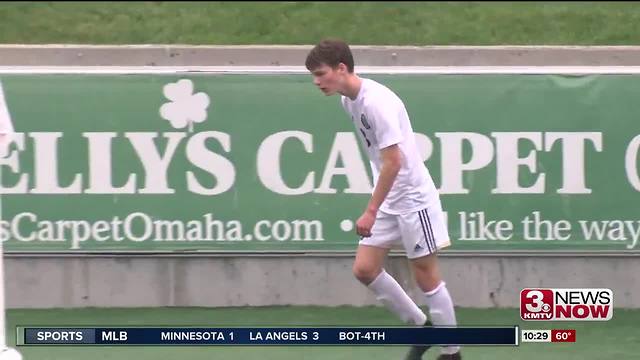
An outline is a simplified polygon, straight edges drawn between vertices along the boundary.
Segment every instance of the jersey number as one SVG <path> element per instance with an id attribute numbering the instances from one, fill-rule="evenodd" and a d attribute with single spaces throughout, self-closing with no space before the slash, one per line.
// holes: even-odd
<path id="1" fill-rule="evenodd" d="M 371 143 L 367 137 L 365 131 L 361 128 L 359 128 L 363 136 L 367 143 L 367 147 L 370 147 L 371 145 Z"/>

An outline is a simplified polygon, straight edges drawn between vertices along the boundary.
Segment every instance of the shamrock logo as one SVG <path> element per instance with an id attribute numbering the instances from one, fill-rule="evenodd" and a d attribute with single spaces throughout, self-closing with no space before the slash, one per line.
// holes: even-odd
<path id="1" fill-rule="evenodd" d="M 193 129 L 193 123 L 199 123 L 205 121 L 207 117 L 207 109 L 210 103 L 209 95 L 202 92 L 193 94 L 193 81 L 186 79 L 182 79 L 174 83 L 166 84 L 163 89 L 164 96 L 171 101 L 161 105 L 160 112 L 161 117 L 169 121 L 174 128 L 179 129 L 187 127 L 190 133 Z"/>

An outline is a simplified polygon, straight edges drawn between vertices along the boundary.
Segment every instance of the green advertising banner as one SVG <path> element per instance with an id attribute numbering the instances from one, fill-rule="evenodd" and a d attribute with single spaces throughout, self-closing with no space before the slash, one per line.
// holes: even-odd
<path id="1" fill-rule="evenodd" d="M 353 224 L 365 208 L 373 186 L 369 166 L 352 124 L 335 97 L 326 97 L 313 86 L 310 75 L 204 74 L 147 75 L 2 75 L 6 104 L 18 134 L 0 159 L 2 206 L 0 237 L 7 251 L 353 251 L 358 243 Z M 423 158 L 440 192 L 452 241 L 451 250 L 495 251 L 510 250 L 599 250 L 629 252 L 639 249 L 640 229 L 640 77 L 635 75 L 403 75 L 363 75 L 388 85 L 406 102 Z"/>

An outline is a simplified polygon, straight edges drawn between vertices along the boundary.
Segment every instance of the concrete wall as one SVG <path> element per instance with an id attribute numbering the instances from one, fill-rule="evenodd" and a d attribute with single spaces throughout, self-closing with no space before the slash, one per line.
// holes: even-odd
<path id="1" fill-rule="evenodd" d="M 302 66 L 312 45 L 288 46 L 192 46 L 170 45 L 92 46 L 80 45 L 0 45 L 0 66 L 222 66 L 226 65 L 251 66 L 281 65 Z M 536 66 L 544 65 L 551 66 L 640 66 L 640 46 L 490 46 L 486 47 L 468 46 L 352 46 L 356 65 L 379 66 Z"/>
<path id="2" fill-rule="evenodd" d="M 29 256 L 11 257 L 7 259 L 6 285 L 7 307 L 49 308 L 55 307 L 229 306 L 300 305 L 361 305 L 378 304 L 369 291 L 354 279 L 351 273 L 352 256 L 316 256 L 294 255 L 262 256 L 138 256 L 126 255 L 97 257 L 96 256 Z M 640 262 L 634 256 L 604 257 L 454 256 L 441 256 L 442 272 L 457 306 L 472 307 L 519 307 L 519 291 L 525 287 L 600 287 L 613 289 L 615 307 L 640 308 Z M 389 257 L 386 268 L 412 296 L 417 302 L 422 303 L 407 262 L 402 256 Z"/>
<path id="3" fill-rule="evenodd" d="M 332 305 L 352 304 L 357 305 L 378 304 L 368 291 L 351 276 L 352 254 L 316 255 L 179 255 L 90 255 L 9 254 L 6 259 L 6 290 L 8 306 L 36 308 L 103 306 L 226 306 L 295 304 Z M 519 292 L 523 287 L 604 287 L 613 289 L 616 307 L 640 308 L 640 280 L 633 274 L 640 274 L 640 263 L 637 256 L 596 256 L 544 254 L 488 255 L 458 253 L 441 256 L 443 273 L 457 305 L 469 307 L 517 307 Z M 23 66 L 131 66 L 303 65 L 310 46 L 110 46 L 22 45 L 8 46 L 0 46 L 0 67 Z M 640 66 L 640 47 L 533 47 L 519 46 L 485 47 L 407 47 L 353 46 L 357 64 L 373 66 L 493 66 L 502 65 L 525 66 L 548 65 L 563 66 Z M 386 267 L 418 302 L 422 304 L 404 257 L 393 256 Z"/>

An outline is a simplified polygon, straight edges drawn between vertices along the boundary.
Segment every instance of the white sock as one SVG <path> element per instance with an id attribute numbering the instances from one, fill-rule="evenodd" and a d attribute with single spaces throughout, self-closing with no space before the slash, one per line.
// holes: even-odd
<path id="1" fill-rule="evenodd" d="M 426 321 L 427 317 L 424 313 L 407 294 L 393 277 L 391 276 L 384 270 L 368 286 L 375 294 L 378 300 L 382 302 L 386 307 L 401 318 L 405 323 L 419 325 L 423 325 Z"/>
<path id="2" fill-rule="evenodd" d="M 429 312 L 431 320 L 434 325 L 442 325 L 453 326 L 457 325 L 452 299 L 446 287 L 446 284 L 443 280 L 433 291 L 425 292 L 426 298 L 426 303 L 429 308 Z M 460 350 L 460 346 L 447 346 L 442 348 L 441 352 L 444 354 L 454 354 Z"/>

